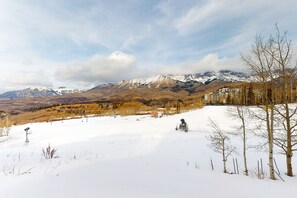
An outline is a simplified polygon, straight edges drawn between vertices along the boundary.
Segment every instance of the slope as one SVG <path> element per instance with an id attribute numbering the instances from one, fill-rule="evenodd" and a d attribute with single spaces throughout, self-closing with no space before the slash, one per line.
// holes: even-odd
<path id="1" fill-rule="evenodd" d="M 0 166 L 3 170 L 0 174 L 0 194 L 8 198 L 27 197 L 61 198 L 70 197 L 75 198 L 86 197 L 90 198 L 105 197 L 154 197 L 158 198 L 175 197 L 206 197 L 210 198 L 221 197 L 232 198 L 269 197 L 274 198 L 282 196 L 287 197 L 295 197 L 295 190 L 296 178 L 288 178 L 283 174 L 285 170 L 282 156 L 276 156 L 280 170 L 286 182 L 265 180 L 240 175 L 227 175 L 222 173 L 221 156 L 208 149 L 206 137 L 211 132 L 208 123 L 208 117 L 218 121 L 223 129 L 232 130 L 232 126 L 236 124 L 236 120 L 229 120 L 226 114 L 228 107 L 206 107 L 202 109 L 181 114 L 156 119 L 147 116 L 107 117 L 89 118 L 48 123 L 31 124 L 13 127 L 10 134 L 9 138 L 0 144 Z M 251 170 L 256 169 L 256 160 L 263 158 L 263 163 L 266 164 L 266 153 L 253 150 L 249 150 L 248 156 Z M 58 157 L 51 160 L 45 160 L 41 155 L 41 149 L 49 144 L 58 149 Z M 178 132 L 173 129 L 180 118 L 185 118 L 191 128 L 188 133 Z M 29 126 L 32 133 L 29 137 L 30 143 L 26 146 L 24 145 L 25 135 L 23 130 Z M 209 161 L 212 157 L 216 170 L 211 171 Z M 240 141 L 236 138 L 232 138 L 233 143 L 240 148 Z M 229 161 L 229 171 L 232 171 L 232 165 Z M 232 156 L 237 158 L 241 163 L 241 156 Z M 264 166 L 266 173 L 268 167 Z"/>

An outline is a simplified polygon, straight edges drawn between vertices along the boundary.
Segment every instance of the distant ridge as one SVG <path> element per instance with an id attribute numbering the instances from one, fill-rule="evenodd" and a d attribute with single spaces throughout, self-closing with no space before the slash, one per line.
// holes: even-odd
<path id="1" fill-rule="evenodd" d="M 198 73 L 194 74 L 174 75 L 158 75 L 153 77 L 147 78 L 137 78 L 129 80 L 123 80 L 114 84 L 114 85 L 119 87 L 120 88 L 126 87 L 133 88 L 144 87 L 142 86 L 151 87 L 158 87 L 165 84 L 184 83 L 194 82 L 199 83 L 206 85 L 211 82 L 215 80 L 218 80 L 226 82 L 248 82 L 250 81 L 250 77 L 251 76 L 246 73 L 242 72 L 238 72 L 227 70 L 219 70 L 221 71 L 213 72 L 215 71 L 210 72 Z"/>
<path id="2" fill-rule="evenodd" d="M 41 97 L 56 96 L 60 96 L 73 93 L 79 93 L 85 90 L 75 89 L 69 89 L 64 87 L 60 87 L 56 89 L 43 87 L 39 87 L 41 88 L 28 88 L 21 90 L 19 90 L 9 91 L 2 94 L 0 94 L 0 98 L 10 99 L 23 98 Z"/>
<path id="3" fill-rule="evenodd" d="M 55 105 L 68 104 L 77 104 L 97 102 L 103 101 L 120 103 L 124 101 L 136 101 L 148 106 L 159 105 L 163 105 L 171 101 L 175 101 L 180 100 L 184 101 L 189 100 L 195 100 L 201 98 L 204 94 L 215 91 L 224 86 L 240 86 L 245 83 L 250 81 L 250 76 L 242 72 L 237 72 L 226 70 L 215 72 L 207 72 L 194 74 L 178 75 L 159 75 L 148 78 L 139 78 L 128 80 L 123 80 L 116 83 L 109 83 L 100 85 L 88 90 L 68 89 L 64 87 L 58 89 L 42 88 L 28 88 L 23 90 L 6 92 L 6 93 L 0 95 L 0 111 L 12 112 L 14 115 L 28 110 Z M 17 101 L 11 100 L 9 99 L 17 99 Z"/>
<path id="4" fill-rule="evenodd" d="M 128 95 L 135 94 L 129 93 L 126 91 L 124 95 L 122 90 L 128 90 L 140 88 L 145 89 L 152 89 L 167 90 L 171 92 L 175 92 L 184 91 L 190 94 L 195 93 L 200 90 L 202 90 L 201 86 L 202 87 L 216 81 L 220 82 L 220 84 L 224 83 L 233 82 L 250 82 L 250 75 L 243 72 L 238 72 L 227 70 L 222 70 L 217 72 L 211 71 L 200 73 L 193 74 L 175 75 L 164 75 L 162 74 L 147 78 L 138 78 L 127 80 L 123 80 L 116 83 L 101 84 L 89 90 L 74 89 L 70 89 L 62 87 L 56 89 L 43 87 L 39 88 L 27 88 L 22 90 L 10 91 L 0 94 L 0 98 L 3 99 L 29 98 L 38 97 L 63 96 L 68 94 L 85 92 L 90 93 L 95 93 L 96 91 L 96 96 L 106 97 L 111 95 L 116 96 L 125 97 Z M 98 95 L 99 92 L 103 94 Z"/>

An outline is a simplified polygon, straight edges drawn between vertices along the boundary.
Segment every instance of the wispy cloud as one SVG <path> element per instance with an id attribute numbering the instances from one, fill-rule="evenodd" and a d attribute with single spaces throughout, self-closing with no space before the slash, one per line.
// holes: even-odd
<path id="1" fill-rule="evenodd" d="M 218 12 L 218 11 L 223 8 L 223 1 L 218 1 L 212 0 L 203 5 L 198 5 L 190 9 L 187 13 L 176 20 L 174 25 L 177 30 L 182 34 L 184 34 L 192 30 L 193 31 L 192 29 L 200 29 L 207 28 L 205 27 L 212 25 L 210 24 L 214 22 L 214 20 L 212 17 L 219 13 Z"/>
<path id="2" fill-rule="evenodd" d="M 296 1 L 292 0 L 287 0 L 285 4 L 277 0 L 264 0 L 256 1 L 244 0 L 240 1 L 234 0 L 207 0 L 209 1 L 199 2 L 182 15 L 174 20 L 174 27 L 178 30 L 180 34 L 190 34 L 201 31 L 204 31 L 208 29 L 213 29 L 213 27 L 221 26 L 221 24 L 226 25 L 224 26 L 229 27 L 229 23 L 239 20 L 241 24 L 235 24 L 234 28 L 239 28 L 246 31 L 251 31 L 247 28 L 252 28 L 252 31 L 257 31 L 261 29 L 258 25 L 260 24 L 262 25 L 262 29 L 270 26 L 276 22 L 284 23 L 288 26 L 287 22 L 288 18 L 295 16 L 295 11 Z M 290 22 L 289 28 L 294 25 Z M 224 29 L 224 31 L 230 31 L 230 29 Z"/>

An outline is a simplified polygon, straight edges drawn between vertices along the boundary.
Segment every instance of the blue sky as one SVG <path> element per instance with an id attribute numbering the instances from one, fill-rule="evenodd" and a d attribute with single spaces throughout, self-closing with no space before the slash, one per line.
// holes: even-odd
<path id="1" fill-rule="evenodd" d="M 122 1 L 116 0 L 0 0 L 0 67 L 1 71 L 0 91 L 40 86 L 55 87 L 61 86 L 74 87 L 91 87 L 100 83 L 113 82 L 125 79 L 150 76 L 161 73 L 170 74 L 192 73 L 224 69 L 245 70 L 244 64 L 239 58 L 239 54 L 247 52 L 256 34 L 268 35 L 273 32 L 274 24 L 278 22 L 280 29 L 288 31 L 288 36 L 294 43 L 297 39 L 297 0 L 291 0 L 186 0 L 128 0 Z"/>

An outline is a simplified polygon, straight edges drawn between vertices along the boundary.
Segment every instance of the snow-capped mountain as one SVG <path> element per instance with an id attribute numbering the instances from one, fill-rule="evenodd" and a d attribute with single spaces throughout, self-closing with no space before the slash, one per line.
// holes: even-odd
<path id="1" fill-rule="evenodd" d="M 158 75 L 153 77 L 147 78 L 139 78 L 128 80 L 123 80 L 119 82 L 100 85 L 91 90 L 106 89 L 112 89 L 113 94 L 118 89 L 149 88 L 157 88 L 168 89 L 175 92 L 177 91 L 184 90 L 190 93 L 197 92 L 196 88 L 200 86 L 206 85 L 216 80 L 223 82 L 245 82 L 250 81 L 250 76 L 245 73 L 241 72 L 236 72 L 228 70 L 223 70 L 216 72 L 209 72 L 192 74 L 180 75 Z M 60 96 L 73 93 L 79 93 L 87 90 L 74 89 L 70 89 L 62 87 L 56 89 L 43 87 L 44 88 L 28 88 L 23 90 L 11 91 L 0 94 L 0 98 L 7 98 L 11 99 L 16 98 L 29 98 L 33 97 L 56 96 Z"/>
<path id="2" fill-rule="evenodd" d="M 153 77 L 147 78 L 138 78 L 130 80 L 123 80 L 117 83 L 115 83 L 115 86 L 117 86 L 120 88 L 125 87 L 134 88 L 139 87 L 144 85 L 145 86 L 149 86 L 149 87 L 153 85 L 156 87 L 157 87 L 162 84 L 166 84 L 167 85 L 171 84 L 176 83 L 176 80 L 168 76 L 162 75 L 158 75 Z"/>
<path id="3" fill-rule="evenodd" d="M 75 89 L 71 89 L 63 87 L 60 87 L 56 89 L 52 88 L 40 87 L 36 88 L 28 88 L 21 90 L 19 90 L 9 91 L 2 94 L 0 94 L 0 98 L 7 98 L 11 99 L 20 98 L 42 97 L 47 96 L 56 96 L 69 94 L 74 93 L 79 93 L 86 90 Z"/>
<path id="4" fill-rule="evenodd" d="M 195 74 L 195 79 L 193 80 L 201 82 L 204 84 L 206 84 L 214 80 L 221 80 L 227 82 L 246 82 L 250 81 L 250 77 L 252 77 L 246 73 L 242 72 L 238 72 L 227 70 L 221 70 L 217 72 L 211 72 L 199 73 Z"/>
<path id="5" fill-rule="evenodd" d="M 52 90 L 58 94 L 56 95 L 64 95 L 74 93 L 80 93 L 87 90 L 83 89 L 77 89 L 62 87 L 58 87 L 60 88 L 53 88 Z"/>
<path id="6" fill-rule="evenodd" d="M 166 84 L 168 85 L 176 83 L 185 83 L 194 82 L 201 83 L 205 85 L 215 80 L 218 80 L 226 82 L 246 82 L 250 81 L 250 77 L 248 74 L 241 72 L 236 72 L 228 70 L 220 70 L 222 71 L 214 72 L 209 72 L 192 74 L 178 75 L 158 75 L 154 77 L 146 78 L 139 78 L 128 80 L 123 80 L 117 83 L 115 83 L 115 85 L 121 88 L 121 87 L 138 88 L 136 87 L 146 86 L 150 87 L 154 85 L 154 87 Z"/>
<path id="7" fill-rule="evenodd" d="M 176 75 L 172 76 L 174 75 L 169 75 L 171 78 L 179 81 L 184 82 L 195 81 L 195 75 L 193 74 L 187 74 L 185 75 Z"/>

